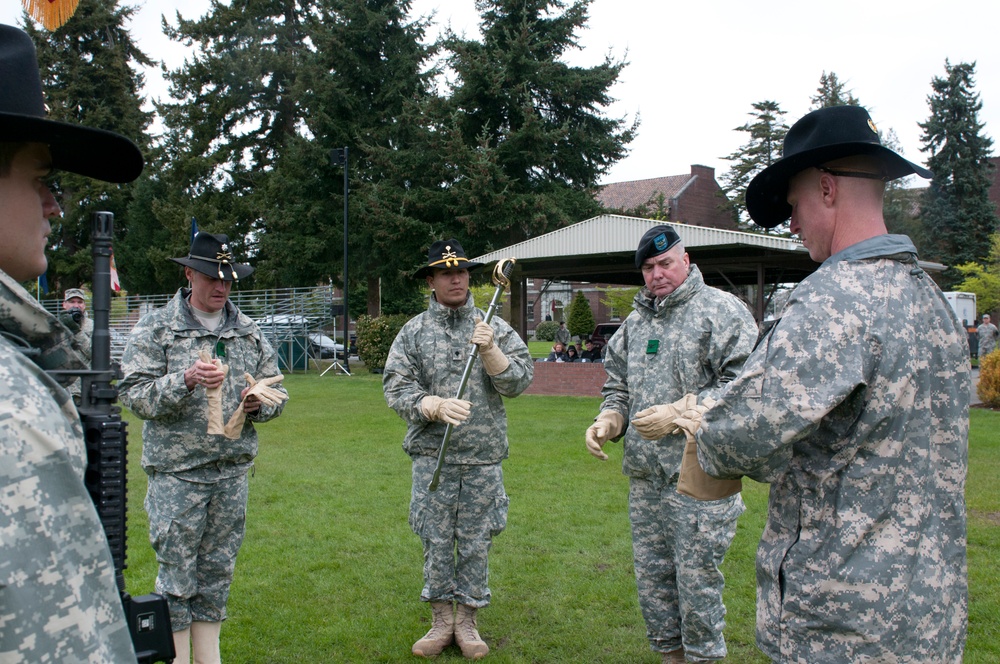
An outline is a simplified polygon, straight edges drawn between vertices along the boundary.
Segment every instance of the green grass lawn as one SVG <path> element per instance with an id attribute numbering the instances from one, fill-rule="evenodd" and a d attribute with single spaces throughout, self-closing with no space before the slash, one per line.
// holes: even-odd
<path id="1" fill-rule="evenodd" d="M 407 525 L 411 462 L 401 448 L 405 425 L 383 401 L 380 376 L 361 373 L 350 376 L 291 375 L 284 383 L 292 396 L 281 418 L 260 427 L 261 449 L 251 482 L 247 538 L 240 553 L 222 638 L 223 660 L 228 663 L 369 662 L 414 661 L 408 649 L 429 627 L 429 608 L 420 602 L 422 556 L 420 542 Z M 661 659 L 649 650 L 636 597 L 627 511 L 627 479 L 620 473 L 621 445 L 608 445 L 611 460 L 603 464 L 585 452 L 582 436 L 600 405 L 597 398 L 524 396 L 507 402 L 512 455 L 504 464 L 506 487 L 511 499 L 508 529 L 496 539 L 491 555 L 492 605 L 480 612 L 480 631 L 492 649 L 488 661 L 529 663 L 587 662 L 658 663 Z M 965 662 L 1000 662 L 1000 581 L 996 572 L 1000 552 L 1000 436 L 1000 413 L 974 410 L 970 440 L 969 510 L 970 630 Z M 744 497 L 748 507 L 725 563 L 729 662 L 766 663 L 754 644 L 754 554 L 766 511 L 767 486 L 745 480 Z M 128 590 L 136 595 L 152 592 L 156 566 L 147 538 L 143 499 L 146 478 L 139 467 L 141 423 L 131 417 Z M 437 661 L 465 661 L 454 647 Z"/>

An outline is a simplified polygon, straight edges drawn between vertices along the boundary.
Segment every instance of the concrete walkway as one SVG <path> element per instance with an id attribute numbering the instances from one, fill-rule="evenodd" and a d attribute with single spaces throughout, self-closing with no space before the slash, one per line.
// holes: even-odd
<path id="1" fill-rule="evenodd" d="M 979 377 L 979 371 L 978 366 L 972 369 L 971 386 L 971 394 L 970 405 L 976 405 L 981 403 L 977 393 L 977 388 Z"/>

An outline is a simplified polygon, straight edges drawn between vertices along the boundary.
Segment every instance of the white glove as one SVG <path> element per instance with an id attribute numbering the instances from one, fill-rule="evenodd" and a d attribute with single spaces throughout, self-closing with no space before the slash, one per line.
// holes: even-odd
<path id="1" fill-rule="evenodd" d="M 423 398 L 420 405 L 421 411 L 428 420 L 444 422 L 456 426 L 467 420 L 471 411 L 472 402 L 451 398 L 445 399 L 434 395 L 430 395 Z"/>
<path id="2" fill-rule="evenodd" d="M 479 319 L 476 323 L 471 343 L 476 344 L 485 370 L 488 375 L 494 376 L 503 372 L 510 364 L 509 360 L 494 342 L 494 332 L 491 326 Z"/>
<path id="3" fill-rule="evenodd" d="M 638 433 L 646 440 L 657 440 L 667 435 L 678 431 L 675 421 L 687 411 L 697 406 L 697 397 L 692 394 L 688 394 L 671 404 L 655 405 L 637 413 L 631 423 Z"/>
<path id="4" fill-rule="evenodd" d="M 589 427 L 585 434 L 586 447 L 589 453 L 601 460 L 607 460 L 608 456 L 602 451 L 603 445 L 609 440 L 619 435 L 624 430 L 624 417 L 616 411 L 610 410 L 603 410 L 595 419 L 594 424 Z"/>

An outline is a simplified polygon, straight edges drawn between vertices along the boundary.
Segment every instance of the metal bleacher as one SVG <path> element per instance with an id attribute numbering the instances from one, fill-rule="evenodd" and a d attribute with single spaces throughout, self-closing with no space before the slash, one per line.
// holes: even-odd
<path id="1" fill-rule="evenodd" d="M 340 298 L 334 299 L 332 286 L 239 291 L 233 290 L 229 299 L 245 314 L 256 322 L 265 336 L 278 352 L 280 368 L 284 371 L 307 370 L 310 357 L 309 334 L 324 333 L 331 327 L 336 337 L 336 320 L 332 314 L 335 305 L 341 302 Z M 143 315 L 167 304 L 174 294 L 148 296 L 132 295 L 112 298 L 110 316 L 112 360 L 119 362 L 128 336 L 134 326 Z M 39 303 L 57 316 L 61 310 L 61 299 L 45 299 Z"/>

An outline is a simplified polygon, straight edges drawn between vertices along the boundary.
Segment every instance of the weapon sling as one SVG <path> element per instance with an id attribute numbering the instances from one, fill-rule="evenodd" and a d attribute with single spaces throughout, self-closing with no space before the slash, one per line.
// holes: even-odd
<path id="1" fill-rule="evenodd" d="M 508 258 L 499 261 L 493 270 L 492 281 L 497 286 L 483 322 L 489 324 L 500 301 L 501 296 L 510 284 L 510 276 L 516 262 L 516 258 Z M 439 484 L 441 471 L 443 467 L 446 453 L 454 426 L 448 422 L 438 455 L 437 464 L 428 490 L 432 492 L 437 490 Z M 474 363 L 478 356 L 478 347 L 474 343 L 463 372 L 456 399 L 461 399 L 464 394 Z"/>

